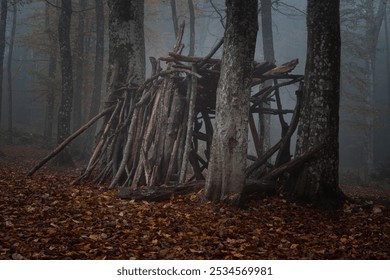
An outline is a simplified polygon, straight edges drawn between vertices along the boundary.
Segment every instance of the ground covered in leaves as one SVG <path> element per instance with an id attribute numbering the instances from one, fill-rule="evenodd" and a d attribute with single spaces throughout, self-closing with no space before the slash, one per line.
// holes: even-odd
<path id="1" fill-rule="evenodd" d="M 56 170 L 50 167 L 45 167 L 31 178 L 26 178 L 25 174 L 37 160 L 48 152 L 27 146 L 0 146 L 0 259 L 389 259 L 390 237 L 390 222 L 388 205 L 389 193 L 379 188 L 372 189 L 368 198 L 357 187 L 345 187 L 346 193 L 357 198 L 356 203 L 347 202 L 342 210 L 336 213 L 328 213 L 292 202 L 282 195 L 267 197 L 251 202 L 242 210 L 203 201 L 201 190 L 190 195 L 174 197 L 164 203 L 136 202 L 117 198 L 114 190 L 91 184 L 71 186 L 70 182 L 78 175 L 77 170 Z"/>

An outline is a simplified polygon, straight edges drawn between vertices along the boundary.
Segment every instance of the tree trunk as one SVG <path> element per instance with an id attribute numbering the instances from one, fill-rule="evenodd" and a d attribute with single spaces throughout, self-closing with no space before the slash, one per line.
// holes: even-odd
<path id="1" fill-rule="evenodd" d="M 386 11 L 386 6 L 387 0 L 380 0 L 377 10 L 375 14 L 373 1 L 366 0 L 365 7 L 368 13 L 366 23 L 367 55 L 366 64 L 368 91 L 365 98 L 368 113 L 366 115 L 366 132 L 364 152 L 365 152 L 366 167 L 365 174 L 366 180 L 373 173 L 375 161 L 374 154 L 374 142 L 375 135 L 374 120 L 375 118 L 374 113 L 374 97 L 376 93 L 377 78 L 376 71 L 376 57 L 379 34 Z"/>
<path id="2" fill-rule="evenodd" d="M 195 52 L 195 10 L 193 0 L 188 0 L 188 4 L 190 17 L 190 33 L 189 52 L 189 56 L 194 56 Z"/>
<path id="3" fill-rule="evenodd" d="M 114 0 L 108 2 L 110 10 L 109 21 L 109 70 L 107 74 L 107 83 L 109 95 L 107 105 L 120 99 L 125 99 L 128 104 L 134 104 L 136 98 L 134 89 L 143 84 L 145 77 L 145 52 L 144 29 L 144 0 L 133 0 L 129 1 L 123 0 Z M 130 159 L 130 137 L 136 120 L 132 119 L 126 128 L 129 132 L 126 134 L 127 139 L 123 139 L 117 138 L 115 145 L 124 146 L 121 142 L 126 143 L 123 150 L 118 147 L 109 157 L 121 161 L 117 172 L 114 176 L 111 186 L 117 185 L 127 167 L 128 160 Z M 106 117 L 105 122 L 110 121 Z M 136 114 L 129 113 L 134 117 Z"/>
<path id="4" fill-rule="evenodd" d="M 95 0 L 96 8 L 96 47 L 94 75 L 94 84 L 91 102 L 91 108 L 89 114 L 89 120 L 98 113 L 100 108 L 101 96 L 103 75 L 104 43 L 104 7 L 103 0 Z M 96 133 L 96 124 L 90 130 L 87 137 L 87 149 L 92 146 L 95 133 Z"/>
<path id="5" fill-rule="evenodd" d="M 171 9 L 173 25 L 174 30 L 175 38 L 177 38 L 178 30 L 178 20 L 176 6 L 176 0 L 170 0 Z"/>
<path id="6" fill-rule="evenodd" d="M 84 45 L 85 35 L 84 37 L 85 29 L 85 15 L 86 17 L 85 9 L 87 4 L 87 0 L 79 0 L 79 7 L 80 11 L 78 14 L 78 22 L 76 39 L 75 46 L 74 56 L 75 64 L 75 84 L 73 102 L 73 128 L 74 130 L 80 127 L 83 120 L 82 115 L 82 101 L 84 77 Z M 76 147 L 78 142 L 80 141 L 75 141 Z"/>
<path id="7" fill-rule="evenodd" d="M 58 35 L 60 50 L 60 59 L 62 78 L 62 93 L 60 106 L 58 116 L 58 128 L 57 143 L 60 144 L 70 135 L 70 129 L 72 108 L 73 96 L 73 83 L 72 62 L 70 42 L 70 31 L 71 23 L 72 5 L 71 0 L 62 0 L 60 19 L 59 20 Z M 61 165 L 73 165 L 73 161 L 71 156 L 69 147 L 66 147 L 58 156 L 57 163 Z"/>
<path id="8" fill-rule="evenodd" d="M 45 18 L 45 26 L 48 38 L 51 48 L 49 56 L 48 75 L 47 91 L 46 102 L 46 108 L 45 119 L 44 134 L 42 146 L 49 148 L 52 146 L 53 137 L 54 115 L 55 95 L 56 97 L 54 84 L 55 82 L 55 77 L 57 65 L 57 49 L 53 49 L 56 44 L 56 33 L 49 27 L 51 26 L 50 19 L 50 5 L 46 3 Z"/>
<path id="9" fill-rule="evenodd" d="M 110 94 L 114 92 L 119 88 L 123 88 L 123 86 L 131 86 L 127 83 L 131 82 L 136 85 L 142 85 L 145 79 L 145 56 L 144 33 L 143 23 L 144 15 L 144 0 L 132 0 L 130 1 L 122 0 L 109 1 L 110 12 L 109 23 L 110 54 L 109 61 L 108 85 Z M 133 76 L 135 78 L 130 81 Z"/>
<path id="10" fill-rule="evenodd" d="M 1 2 L 0 27 L 0 126 L 1 128 L 2 113 L 2 109 L 3 89 L 3 68 L 4 58 L 6 30 L 7 17 L 8 7 L 8 1 L 6 0 L 2 0 Z"/>
<path id="11" fill-rule="evenodd" d="M 389 37 L 390 39 L 389 32 L 388 24 L 387 19 L 388 21 L 387 13 L 385 13 L 384 21 L 385 23 L 385 33 L 386 57 L 386 69 L 387 77 L 390 77 L 390 42 Z M 388 113 L 390 113 L 390 78 L 388 78 L 387 80 L 387 84 L 388 102 Z"/>
<path id="12" fill-rule="evenodd" d="M 338 141 L 339 115 L 339 108 L 340 54 L 339 0 L 323 1 L 309 0 L 307 8 L 307 18 L 308 38 L 304 93 L 296 150 L 296 156 L 300 156 L 322 142 L 326 147 L 318 152 L 317 156 L 303 165 L 293 177 L 296 181 L 292 188 L 294 195 L 299 199 L 313 203 L 320 207 L 334 209 L 342 205 L 342 194 L 338 185 L 339 146 Z"/>
<path id="13" fill-rule="evenodd" d="M 251 77 L 258 26 L 257 15 L 257 0 L 240 1 L 236 0 L 226 0 L 227 16 L 221 72 L 217 90 L 216 119 L 216 125 L 213 137 L 205 194 L 207 199 L 224 202 L 234 205 L 238 205 L 244 187 L 247 149 L 249 102 L 251 83 Z"/>
<path id="14" fill-rule="evenodd" d="M 260 0 L 261 8 L 261 24 L 262 34 L 263 50 L 264 60 L 271 63 L 275 63 L 275 59 L 273 41 L 272 18 L 272 5 L 271 0 Z M 261 143 L 261 154 L 264 154 L 270 147 L 270 133 L 271 119 L 269 114 L 260 113 L 259 126 L 261 129 L 259 130 Z M 272 86 L 272 80 L 268 80 L 262 85 L 263 87 Z M 263 102 L 261 105 L 262 108 L 270 108 L 270 104 Z"/>
<path id="15" fill-rule="evenodd" d="M 12 18 L 13 16 L 11 31 L 11 35 L 10 39 L 7 66 L 8 88 L 8 142 L 11 143 L 13 142 L 13 99 L 12 78 L 12 65 L 13 53 L 16 29 L 17 11 L 16 3 L 13 3 Z"/>

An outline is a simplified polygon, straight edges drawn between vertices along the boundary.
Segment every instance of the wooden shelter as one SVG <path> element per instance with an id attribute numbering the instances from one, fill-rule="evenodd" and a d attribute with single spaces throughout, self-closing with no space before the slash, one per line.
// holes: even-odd
<path id="1" fill-rule="evenodd" d="M 121 197 L 134 197 L 135 192 L 142 190 L 146 192 L 161 186 L 192 186 L 196 184 L 190 183 L 204 180 L 210 154 L 213 131 L 213 120 L 215 116 L 216 92 L 219 80 L 221 60 L 212 57 L 224 41 L 222 39 L 206 58 L 180 55 L 184 47 L 181 41 L 183 29 L 181 29 L 173 51 L 168 56 L 157 59 L 151 58 L 152 74 L 141 87 L 133 88 L 130 78 L 129 83 L 111 93 L 103 112 L 89 122 L 55 150 L 52 155 L 57 153 L 72 140 L 84 131 L 100 117 L 105 116 L 104 123 L 96 140 L 96 145 L 87 166 L 75 183 L 91 178 L 97 183 L 110 182 L 110 187 L 119 187 Z M 280 66 L 267 62 L 254 62 L 254 69 L 252 79 L 252 95 L 250 101 L 250 113 L 249 120 L 250 130 L 256 151 L 256 155 L 247 155 L 250 162 L 247 169 L 247 177 L 257 181 L 275 178 L 279 166 L 290 161 L 290 139 L 297 126 L 300 104 L 303 76 L 289 73 L 298 65 L 298 60 L 293 60 Z M 278 115 L 282 129 L 282 137 L 269 151 L 261 151 L 261 142 L 255 122 L 260 114 L 271 114 Z M 283 110 L 280 95 L 280 88 L 293 84 L 299 84 L 295 110 Z M 263 87 L 259 86 L 268 80 L 274 81 L 271 86 Z M 291 123 L 286 123 L 284 114 L 292 114 Z M 275 102 L 276 106 L 265 108 L 261 104 Z M 267 162 L 277 151 L 277 155 L 274 164 Z M 42 164 L 42 162 L 29 172 L 31 176 Z"/>

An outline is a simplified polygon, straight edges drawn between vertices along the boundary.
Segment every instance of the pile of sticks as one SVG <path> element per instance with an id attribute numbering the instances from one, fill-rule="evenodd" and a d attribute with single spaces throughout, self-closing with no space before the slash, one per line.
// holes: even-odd
<path id="1" fill-rule="evenodd" d="M 216 103 L 216 93 L 220 72 L 221 60 L 211 58 L 223 43 L 222 39 L 206 57 L 181 56 L 184 46 L 181 42 L 184 28 L 181 27 L 174 49 L 168 56 L 157 59 L 151 58 L 152 74 L 141 87 L 135 88 L 128 86 L 111 93 L 104 110 L 72 135 L 28 173 L 31 175 L 62 149 L 101 117 L 105 117 L 103 125 L 96 139 L 95 147 L 86 168 L 75 183 L 91 178 L 97 183 L 110 182 L 110 187 L 135 190 L 141 187 L 153 187 L 163 185 L 177 185 L 196 180 L 204 180 L 204 173 L 207 168 L 210 154 Z M 250 113 L 250 129 L 256 150 L 256 155 L 247 155 L 252 162 L 247 169 L 247 177 L 252 179 L 267 178 L 263 168 L 272 155 L 278 152 L 275 163 L 268 170 L 273 177 L 277 168 L 290 160 L 290 139 L 297 126 L 301 99 L 300 89 L 297 93 L 297 102 L 294 110 L 286 110 L 281 107 L 280 88 L 298 83 L 302 89 L 303 76 L 290 74 L 298 63 L 297 59 L 279 66 L 268 62 L 254 63 L 252 82 L 252 91 Z M 282 139 L 268 151 L 261 151 L 259 133 L 255 121 L 260 114 L 278 114 L 282 130 Z M 273 84 L 256 91 L 254 89 L 267 80 L 272 80 Z M 266 108 L 261 105 L 266 102 L 276 102 L 276 109 Z M 293 114 L 289 125 L 284 118 L 284 114 Z M 161 63 L 166 62 L 166 69 L 162 70 Z M 188 171 L 188 162 L 192 167 L 192 171 Z M 204 147 L 202 153 L 199 147 Z"/>

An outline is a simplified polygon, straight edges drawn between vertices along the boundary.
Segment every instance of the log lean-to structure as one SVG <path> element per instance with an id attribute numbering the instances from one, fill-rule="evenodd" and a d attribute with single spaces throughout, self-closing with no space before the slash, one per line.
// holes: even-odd
<path id="1" fill-rule="evenodd" d="M 223 38 L 206 57 L 185 56 L 181 54 L 184 47 L 182 40 L 184 28 L 182 25 L 173 50 L 167 57 L 151 58 L 152 74 L 141 87 L 134 87 L 131 82 L 111 93 L 105 105 L 105 109 L 100 114 L 77 131 L 62 144 L 63 147 L 93 124 L 99 118 L 104 116 L 104 121 L 100 131 L 96 138 L 94 149 L 87 165 L 75 184 L 85 180 L 92 180 L 98 184 L 104 183 L 119 189 L 119 197 L 157 200 L 167 198 L 171 192 L 183 193 L 204 182 L 210 155 L 216 104 L 216 93 L 219 80 L 221 60 L 212 57 L 223 43 Z M 297 59 L 279 66 L 268 62 L 255 62 L 252 78 L 252 94 L 250 100 L 249 129 L 256 153 L 248 155 L 248 165 L 246 173 L 249 182 L 248 186 L 268 185 L 283 172 L 284 168 L 290 166 L 290 139 L 298 124 L 303 79 L 303 75 L 290 74 L 298 63 Z M 267 151 L 262 151 L 261 134 L 256 123 L 261 114 L 272 114 L 278 116 L 282 132 L 281 139 Z M 280 94 L 280 89 L 294 84 L 298 85 L 296 92 L 296 103 L 294 109 L 283 109 Z M 29 172 L 30 176 L 61 149 L 61 145 L 48 157 Z M 266 80 L 273 80 L 272 86 L 262 86 Z M 285 114 L 292 114 L 291 121 L 286 123 Z M 274 106 L 261 106 L 265 103 L 274 103 Z M 272 155 L 274 160 L 270 162 Z"/>

